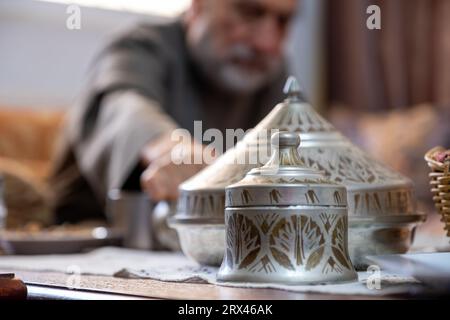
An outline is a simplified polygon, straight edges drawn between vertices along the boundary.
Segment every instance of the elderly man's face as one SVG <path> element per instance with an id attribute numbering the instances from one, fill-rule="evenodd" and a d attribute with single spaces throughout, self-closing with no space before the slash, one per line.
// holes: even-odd
<path id="1" fill-rule="evenodd" d="M 243 92 L 250 92 L 259 88 L 273 76 L 279 70 L 282 59 L 283 43 L 286 36 L 288 25 L 296 8 L 296 0 L 193 0 L 192 6 L 187 19 L 187 36 L 189 45 L 194 57 L 208 76 L 212 77 L 225 87 L 234 91 Z"/>

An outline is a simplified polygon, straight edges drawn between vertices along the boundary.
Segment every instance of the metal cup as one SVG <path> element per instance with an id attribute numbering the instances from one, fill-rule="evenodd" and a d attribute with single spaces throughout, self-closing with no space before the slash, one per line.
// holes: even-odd
<path id="1" fill-rule="evenodd" d="M 152 214 L 155 204 L 145 193 L 124 191 L 123 190 L 113 189 L 108 192 L 107 206 L 106 209 L 107 218 L 112 228 L 123 234 L 123 244 L 125 247 L 138 249 L 151 250 L 156 248 L 155 234 L 151 231 L 154 230 L 152 223 Z"/>

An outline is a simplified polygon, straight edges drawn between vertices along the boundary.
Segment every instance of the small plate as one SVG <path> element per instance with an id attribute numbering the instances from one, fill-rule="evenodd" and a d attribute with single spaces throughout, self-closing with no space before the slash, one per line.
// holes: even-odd
<path id="1" fill-rule="evenodd" d="M 27 255 L 46 254 L 56 254 L 75 253 L 92 248 L 110 245 L 120 245 L 122 240 L 122 234 L 112 229 L 103 227 L 97 227 L 85 229 L 62 231 L 40 231 L 36 232 L 14 231 L 4 231 L 0 232 L 0 245 L 7 254 Z"/>

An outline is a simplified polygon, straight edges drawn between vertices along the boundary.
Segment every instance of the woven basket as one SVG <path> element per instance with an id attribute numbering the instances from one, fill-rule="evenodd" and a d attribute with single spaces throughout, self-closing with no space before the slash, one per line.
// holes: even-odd
<path id="1" fill-rule="evenodd" d="M 450 236 L 450 164 L 448 163 L 445 164 L 441 162 L 435 160 L 436 153 L 445 151 L 444 147 L 435 147 L 427 152 L 424 157 L 427 162 L 429 167 L 431 168 L 431 172 L 429 174 L 430 179 L 431 191 L 433 195 L 433 199 L 436 208 L 438 212 L 442 217 L 441 221 L 445 224 L 445 229 L 447 232 L 447 236 Z"/>

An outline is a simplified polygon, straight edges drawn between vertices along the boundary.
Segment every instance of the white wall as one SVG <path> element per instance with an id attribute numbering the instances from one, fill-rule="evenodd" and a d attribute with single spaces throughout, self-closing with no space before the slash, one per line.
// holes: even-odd
<path id="1" fill-rule="evenodd" d="M 325 71 L 325 60 L 326 56 L 325 39 L 325 0 L 300 0 L 299 11 L 295 22 L 292 29 L 288 49 L 288 56 L 291 66 L 291 73 L 297 77 L 305 92 L 306 96 L 313 106 L 320 110 L 325 106 L 325 80 L 326 76 Z"/>
<path id="2" fill-rule="evenodd" d="M 85 7 L 81 8 L 81 30 L 70 30 L 66 28 L 66 20 L 68 16 L 66 12 L 67 5 L 59 3 L 51 3 L 29 0 L 0 0 L 0 106 L 17 107 L 66 107 L 70 105 L 79 91 L 90 62 L 98 51 L 112 35 L 128 27 L 138 21 L 161 19 L 154 16 Z M 321 57 L 316 52 L 321 49 L 320 22 L 317 18 L 322 9 L 323 0 L 303 0 L 300 15 L 295 25 L 290 51 L 292 59 L 292 73 L 299 76 L 309 98 L 314 102 L 319 101 L 321 77 L 320 70 Z"/>
<path id="3" fill-rule="evenodd" d="M 142 15 L 83 7 L 81 11 L 81 30 L 69 30 L 66 26 L 66 20 L 69 15 L 66 12 L 66 5 L 28 0 L 0 0 L 0 105 L 6 106 L 49 107 L 66 107 L 71 103 L 79 90 L 90 61 L 109 38 L 113 34 L 129 26 L 139 20 L 152 19 L 152 17 Z"/>

